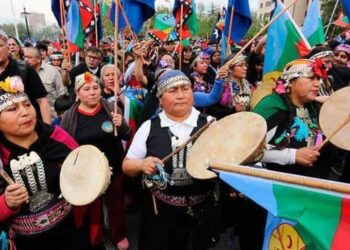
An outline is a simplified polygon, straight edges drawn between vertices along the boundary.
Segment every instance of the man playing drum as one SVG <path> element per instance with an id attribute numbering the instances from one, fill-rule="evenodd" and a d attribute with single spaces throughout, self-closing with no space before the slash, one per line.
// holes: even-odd
<path id="1" fill-rule="evenodd" d="M 214 195 L 215 183 L 209 180 L 195 180 L 186 172 L 186 159 L 192 143 L 188 145 L 168 161 L 162 163 L 161 159 L 176 149 L 200 128 L 206 124 L 210 118 L 202 114 L 193 107 L 193 94 L 190 80 L 180 70 L 169 70 L 159 77 L 157 95 L 163 110 L 158 116 L 145 122 L 136 133 L 123 164 L 123 170 L 125 174 L 135 177 L 141 174 L 149 190 L 146 195 L 146 201 L 143 208 L 139 239 L 139 249 L 167 250 L 206 249 L 210 247 L 214 225 L 217 220 L 215 209 L 215 199 Z M 159 178 L 154 181 L 149 181 L 155 173 Z"/>

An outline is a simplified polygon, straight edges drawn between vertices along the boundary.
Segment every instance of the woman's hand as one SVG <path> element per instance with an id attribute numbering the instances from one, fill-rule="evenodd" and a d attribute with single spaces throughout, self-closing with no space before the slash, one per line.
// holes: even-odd
<path id="1" fill-rule="evenodd" d="M 140 166 L 139 171 L 147 175 L 155 174 L 157 172 L 156 163 L 159 163 L 163 165 L 163 163 L 159 158 L 153 157 L 146 157 L 142 162 Z"/>
<path id="2" fill-rule="evenodd" d="M 244 106 L 243 102 L 236 102 L 235 106 L 236 112 L 240 112 L 245 110 L 245 104 Z"/>
<path id="3" fill-rule="evenodd" d="M 296 163 L 308 167 L 312 167 L 315 161 L 316 161 L 320 154 L 317 149 L 317 147 L 305 147 L 297 149 L 296 154 Z"/>
<path id="4" fill-rule="evenodd" d="M 223 67 L 222 67 L 217 71 L 216 78 L 217 79 L 223 79 L 227 78 L 228 74 L 228 72 L 227 68 Z"/>
<path id="5" fill-rule="evenodd" d="M 118 113 L 116 114 L 113 112 L 111 112 L 112 116 L 112 121 L 115 126 L 120 127 L 122 124 L 123 119 L 122 115 Z"/>
<path id="6" fill-rule="evenodd" d="M 16 184 L 12 184 L 6 187 L 5 194 L 5 201 L 7 205 L 10 209 L 15 210 L 21 206 L 22 204 L 30 202 L 29 201 L 29 196 L 27 191 L 25 187 L 21 184 L 15 183 Z"/>
<path id="7" fill-rule="evenodd" d="M 315 99 L 316 101 L 323 104 L 324 103 L 329 99 L 329 96 L 317 96 Z"/>
<path id="8" fill-rule="evenodd" d="M 62 70 L 64 70 L 70 72 L 72 68 L 72 63 L 66 60 L 63 60 L 62 64 L 61 68 L 62 66 Z"/>

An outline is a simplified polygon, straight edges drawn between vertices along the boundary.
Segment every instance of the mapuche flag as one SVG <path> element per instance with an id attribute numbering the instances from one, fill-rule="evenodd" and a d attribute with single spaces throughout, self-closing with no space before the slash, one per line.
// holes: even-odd
<path id="1" fill-rule="evenodd" d="M 175 0 L 173 10 L 173 15 L 175 19 L 175 29 L 177 33 L 177 36 L 183 38 L 181 39 L 185 39 L 195 35 L 198 35 L 198 23 L 196 15 L 196 8 L 195 1 L 193 0 Z M 180 31 L 181 25 L 182 23 L 182 32 Z M 181 13 L 181 9 L 182 7 L 182 11 Z"/>
<path id="2" fill-rule="evenodd" d="M 324 32 L 322 18 L 321 20 L 320 4 L 319 0 L 312 0 L 311 4 L 309 6 L 302 30 L 303 33 L 309 42 L 311 46 L 314 46 L 318 44 L 321 44 L 325 42 L 325 34 Z"/>
<path id="3" fill-rule="evenodd" d="M 340 193 L 332 192 L 321 189 L 307 187 L 250 176 L 222 171 L 218 171 L 219 178 L 264 208 L 269 212 L 265 229 L 264 250 L 272 249 L 321 250 L 339 250 L 348 249 L 350 245 L 350 196 Z M 332 181 L 321 180 L 330 185 L 334 185 Z M 269 175 L 275 175 L 275 172 L 266 170 Z M 296 178 L 301 178 L 300 176 L 284 174 Z M 315 178 L 308 178 L 312 180 Z"/>
<path id="4" fill-rule="evenodd" d="M 269 26 L 267 34 L 266 53 L 265 51 L 263 74 L 264 81 L 268 81 L 272 79 L 276 80 L 280 76 L 282 71 L 286 64 L 293 60 L 308 54 L 311 48 L 308 41 L 306 39 L 287 11 L 286 11 L 273 23 Z M 284 9 L 284 5 L 282 4 L 280 0 L 277 0 L 276 5 L 272 18 L 274 17 Z"/>

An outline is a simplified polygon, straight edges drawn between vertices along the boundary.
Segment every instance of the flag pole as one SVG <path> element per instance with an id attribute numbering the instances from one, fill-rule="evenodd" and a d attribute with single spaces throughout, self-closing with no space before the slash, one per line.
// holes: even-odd
<path id="1" fill-rule="evenodd" d="M 231 46 L 230 43 L 232 31 L 233 22 L 234 8 L 231 7 L 231 13 L 230 18 L 229 29 L 228 38 L 226 50 L 226 54 L 229 55 L 231 50 Z"/>
<path id="2" fill-rule="evenodd" d="M 61 16 L 60 14 L 61 24 L 61 33 L 63 37 L 62 46 L 63 58 L 69 62 L 71 62 L 71 60 L 68 45 L 67 31 L 66 24 L 66 15 L 64 5 L 64 0 L 60 0 L 60 10 Z"/>
<path id="3" fill-rule="evenodd" d="M 182 43 L 181 45 L 182 41 L 182 37 L 183 23 L 183 8 L 184 4 L 182 1 L 180 9 L 180 34 L 179 41 L 180 39 L 179 44 L 180 48 L 179 59 L 179 70 L 183 69 L 182 68 Z"/>
<path id="4" fill-rule="evenodd" d="M 279 13 L 274 17 L 253 36 L 246 45 L 242 47 L 240 51 L 238 51 L 236 55 L 230 60 L 223 65 L 222 67 L 228 68 L 231 62 L 233 62 L 238 56 L 242 54 L 244 50 L 248 48 L 255 40 L 258 37 L 272 24 L 282 15 L 299 0 L 295 0 L 292 2 L 287 6 Z"/>
<path id="5" fill-rule="evenodd" d="M 125 71 L 125 51 L 124 44 L 125 43 L 124 39 L 125 41 L 124 36 L 124 32 L 122 32 L 122 74 L 124 77 Z"/>
<path id="6" fill-rule="evenodd" d="M 331 25 L 332 21 L 333 20 L 336 9 L 339 3 L 339 0 L 337 0 L 337 1 L 332 12 L 327 28 L 325 32 L 325 37 L 327 36 L 329 29 Z"/>
<path id="7" fill-rule="evenodd" d="M 129 27 L 133 40 L 135 40 L 135 42 L 139 43 L 139 41 L 136 35 L 132 29 L 129 21 L 125 13 L 125 11 L 121 3 L 120 2 L 119 0 L 118 2 L 118 6 L 119 6 L 123 17 L 127 26 Z"/>
<path id="8" fill-rule="evenodd" d="M 336 182 L 309 177 L 301 176 L 300 175 L 288 174 L 280 172 L 244 166 L 232 163 L 209 161 L 208 165 L 211 169 L 216 170 L 220 170 L 228 172 L 246 175 L 276 181 L 288 183 L 307 187 L 316 188 L 324 190 L 337 192 L 346 194 L 350 194 L 350 185 L 344 183 Z"/>
<path id="9" fill-rule="evenodd" d="M 19 37 L 17 25 L 14 19 L 14 25 L 16 37 L 18 41 L 20 40 Z M 15 18 L 14 10 L 12 0 L 10 0 L 11 7 L 12 13 L 13 18 Z"/>
<path id="10" fill-rule="evenodd" d="M 96 11 L 97 5 L 96 0 L 93 1 L 94 5 L 94 14 L 95 30 L 95 35 L 96 43 L 96 47 L 98 47 L 98 40 L 99 42 L 98 38 L 98 34 L 97 21 L 97 15 Z"/>
<path id="11" fill-rule="evenodd" d="M 118 38 L 119 30 L 119 9 L 118 7 L 120 3 L 119 0 L 115 0 L 117 4 L 116 5 L 115 14 L 115 18 L 114 37 L 115 37 L 114 42 L 114 89 L 114 114 L 117 114 L 118 112 L 117 104 L 118 100 L 119 86 L 118 67 L 118 54 L 119 50 L 118 46 L 119 36 Z M 115 124 L 114 135 L 116 136 L 118 135 L 117 131 L 117 127 Z"/>

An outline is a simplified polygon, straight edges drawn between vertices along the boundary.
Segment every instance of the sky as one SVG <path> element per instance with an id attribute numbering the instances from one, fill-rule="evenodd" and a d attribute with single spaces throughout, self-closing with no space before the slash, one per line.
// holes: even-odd
<path id="1" fill-rule="evenodd" d="M 25 6 L 27 12 L 33 11 L 45 14 L 46 21 L 49 25 L 55 22 L 55 19 L 51 11 L 51 0 L 0 0 L 0 17 L 1 23 L 7 22 L 11 22 L 13 17 L 11 6 L 12 1 L 14 11 L 14 15 L 17 21 L 25 20 L 19 15 L 23 10 L 23 6 Z M 195 2 L 202 2 L 208 4 L 214 3 L 222 6 L 227 5 L 228 0 L 198 0 Z M 162 4 L 164 5 L 168 5 L 172 6 L 173 0 L 156 0 L 156 5 Z M 256 9 L 257 4 L 258 0 L 249 0 L 251 4 L 251 8 Z"/>

